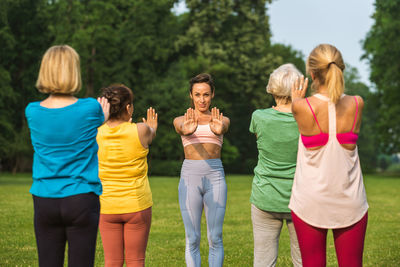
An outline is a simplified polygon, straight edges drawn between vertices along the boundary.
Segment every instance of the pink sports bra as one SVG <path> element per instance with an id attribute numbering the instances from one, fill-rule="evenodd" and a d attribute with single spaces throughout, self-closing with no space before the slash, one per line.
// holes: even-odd
<path id="1" fill-rule="evenodd" d="M 190 145 L 198 143 L 211 143 L 216 144 L 222 147 L 223 141 L 223 135 L 215 135 L 211 130 L 209 124 L 203 124 L 205 125 L 198 124 L 196 131 L 192 134 L 187 136 L 181 136 L 182 142 L 184 147 L 188 145 Z"/>
<path id="2" fill-rule="evenodd" d="M 316 116 L 307 98 L 306 99 L 306 100 L 308 104 L 320 131 L 320 133 L 316 135 L 311 136 L 307 136 L 301 135 L 301 139 L 303 143 L 303 145 L 307 148 L 320 146 L 324 146 L 328 142 L 329 138 L 329 134 L 327 133 L 322 132 L 321 128 L 319 124 Z M 358 139 L 358 134 L 354 133 L 353 131 L 356 123 L 358 112 L 358 102 L 356 96 L 354 96 L 354 97 L 356 104 L 356 111 L 354 120 L 352 128 L 350 132 L 342 133 L 337 133 L 336 136 L 337 139 L 340 144 L 356 144 Z"/>

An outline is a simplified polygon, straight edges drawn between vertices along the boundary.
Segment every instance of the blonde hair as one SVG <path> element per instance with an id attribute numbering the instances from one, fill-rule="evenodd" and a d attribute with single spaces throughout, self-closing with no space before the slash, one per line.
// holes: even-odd
<path id="1" fill-rule="evenodd" d="M 297 78 L 303 74 L 292 64 L 288 63 L 280 66 L 271 73 L 268 84 L 266 88 L 267 93 L 269 93 L 275 96 L 283 97 L 287 97 L 291 98 L 291 88 Z"/>
<path id="2" fill-rule="evenodd" d="M 308 74 L 312 73 L 314 76 L 313 84 L 312 85 L 312 89 L 316 90 L 322 85 L 326 85 L 328 90 L 329 97 L 332 102 L 337 103 L 344 91 L 344 78 L 343 73 L 345 66 L 342 56 L 340 52 L 335 46 L 328 44 L 320 44 L 312 50 L 307 60 L 306 67 Z"/>
<path id="3" fill-rule="evenodd" d="M 75 94 L 81 89 L 82 84 L 81 80 L 80 63 L 79 55 L 77 53 L 73 48 L 67 45 L 57 45 L 49 48 L 43 56 L 37 81 L 36 86 L 40 92 L 45 93 Z"/>

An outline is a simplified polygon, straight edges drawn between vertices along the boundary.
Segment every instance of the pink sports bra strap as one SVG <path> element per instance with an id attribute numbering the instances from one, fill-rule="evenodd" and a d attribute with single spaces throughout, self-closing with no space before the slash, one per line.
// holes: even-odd
<path id="1" fill-rule="evenodd" d="M 316 116 L 308 100 L 308 98 L 305 98 L 309 106 L 311 111 L 318 126 L 320 130 L 320 132 L 322 132 L 321 128 L 319 124 Z"/>
<path id="2" fill-rule="evenodd" d="M 354 120 L 352 130 L 351 128 L 351 132 L 353 132 L 354 128 L 355 127 L 358 113 L 358 102 L 356 96 L 354 96 L 354 97 L 356 104 L 356 111 Z"/>

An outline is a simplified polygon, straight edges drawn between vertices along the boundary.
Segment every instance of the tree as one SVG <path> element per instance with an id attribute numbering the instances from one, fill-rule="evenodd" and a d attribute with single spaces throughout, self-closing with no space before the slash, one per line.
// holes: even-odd
<path id="1" fill-rule="evenodd" d="M 370 79 L 376 85 L 377 93 L 377 124 L 379 131 L 380 142 L 385 152 L 394 153 L 400 152 L 400 107 L 399 103 L 400 95 L 400 60 L 400 1 L 394 1 L 376 0 L 375 4 L 374 23 L 363 42 L 365 52 L 364 56 L 369 62 L 371 70 Z"/>
<path id="2" fill-rule="evenodd" d="M 0 43 L 2 44 L 2 48 L 0 51 L 0 82 L 1 86 L 0 95 L 0 126 L 2 130 L 2 134 L 0 136 L 0 161 L 4 161 L 6 153 L 10 150 L 9 141 L 13 139 L 15 134 L 12 123 L 10 120 L 11 112 L 9 103 L 13 103 L 16 97 L 16 93 L 13 90 L 11 83 L 11 76 L 9 70 L 6 68 L 11 60 L 7 56 L 8 53 L 12 48 L 15 44 L 15 39 L 11 32 L 7 22 L 8 18 L 7 17 L 8 2 L 2 1 L 0 8 Z"/>
<path id="3" fill-rule="evenodd" d="M 46 18 L 46 14 L 43 10 L 47 1 L 41 0 L 32 1 L 26 0 L 20 0 L 18 1 L 1 1 L 0 41 L 2 44 L 0 55 L 0 79 L 1 83 L 0 98 L 0 107 L 2 111 L 0 117 L 0 122 L 2 129 L 2 133 L 0 137 L 0 150 L 5 150 L 0 156 L 2 168 L 15 172 L 20 169 L 24 168 L 24 159 L 32 156 L 32 150 L 29 140 L 29 134 L 27 130 L 24 114 L 25 106 L 31 101 L 39 99 L 38 93 L 34 86 L 39 68 L 40 59 L 43 52 L 43 47 L 46 47 L 50 39 L 47 29 L 48 22 Z"/>
<path id="4" fill-rule="evenodd" d="M 216 97 L 214 102 L 231 120 L 231 127 L 226 137 L 228 148 L 222 148 L 238 155 L 234 158 L 230 158 L 230 162 L 224 162 L 227 170 L 233 172 L 251 172 L 256 163 L 257 155 L 255 138 L 248 131 L 252 112 L 257 108 L 267 108 L 273 103 L 272 97 L 266 94 L 265 89 L 269 75 L 273 69 L 286 62 L 289 57 L 274 54 L 280 47 L 272 47 L 270 41 L 270 31 L 267 13 L 268 0 L 240 1 L 221 0 L 217 1 L 197 0 L 186 0 L 186 5 L 189 10 L 188 15 L 188 25 L 184 35 L 177 40 L 177 45 L 181 50 L 194 63 L 188 73 L 193 76 L 201 72 L 209 72 L 214 76 L 216 85 Z M 293 51 L 282 49 L 293 57 L 298 58 Z"/>
<path id="5" fill-rule="evenodd" d="M 75 48 L 80 55 L 82 72 L 83 88 L 79 96 L 97 97 L 101 87 L 114 83 L 124 83 L 133 89 L 137 96 L 135 104 L 143 115 L 148 105 L 154 105 L 151 96 L 159 93 L 160 88 L 156 83 L 162 84 L 159 79 L 168 69 L 176 52 L 174 41 L 180 29 L 177 25 L 177 18 L 171 11 L 175 0 L 146 1 L 120 0 L 106 1 L 94 0 L 79 1 L 75 0 L 67 1 L 26 0 L 10 1 L 1 1 L 0 20 L 0 39 L 2 43 L 0 67 L 0 79 L 1 83 L 0 104 L 2 111 L 0 115 L 0 124 L 3 130 L 0 139 L 1 164 L 4 170 L 17 170 L 24 157 L 32 158 L 32 150 L 29 140 L 24 113 L 25 106 L 31 101 L 43 99 L 45 96 L 38 93 L 34 86 L 38 73 L 41 55 L 53 44 L 68 44 Z M 164 127 L 160 126 L 161 133 Z"/>
<path id="6" fill-rule="evenodd" d="M 34 87 L 42 55 L 52 45 L 69 44 L 80 54 L 83 85 L 79 97 L 98 97 L 101 88 L 113 83 L 123 83 L 132 89 L 135 95 L 135 105 L 134 121 L 140 121 L 149 106 L 153 106 L 159 114 L 158 136 L 150 149 L 149 162 L 153 173 L 174 175 L 178 173 L 183 154 L 179 135 L 175 133 L 172 124 L 173 118 L 183 114 L 190 103 L 188 95 L 189 79 L 200 72 L 210 72 L 214 77 L 217 90 L 213 105 L 218 106 L 231 120 L 231 127 L 225 139 L 222 156 L 227 172 L 251 172 L 257 160 L 256 138 L 248 132 L 251 114 L 257 108 L 271 107 L 274 99 L 266 93 L 265 88 L 270 72 L 281 64 L 291 62 L 304 72 L 304 64 L 301 54 L 289 46 L 270 43 L 270 30 L 266 11 L 269 0 L 246 1 L 242 0 L 186 0 L 188 12 L 177 16 L 171 10 L 178 0 L 43 0 L 2 0 L 0 4 L 0 41 L 2 45 L 0 52 L 0 107 L 2 111 L 0 115 L 0 159 L 3 170 L 23 170 L 26 159 L 31 160 L 32 152 L 24 114 L 27 103 L 45 98 Z"/>

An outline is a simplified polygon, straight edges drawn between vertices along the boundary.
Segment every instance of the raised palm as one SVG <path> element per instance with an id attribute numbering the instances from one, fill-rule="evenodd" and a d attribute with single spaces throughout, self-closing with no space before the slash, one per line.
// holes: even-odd
<path id="1" fill-rule="evenodd" d="M 218 108 L 214 107 L 211 111 L 211 120 L 209 124 L 210 126 L 211 131 L 215 134 L 218 135 L 222 134 L 223 128 L 223 114 L 221 113 L 220 112 Z"/>
<path id="2" fill-rule="evenodd" d="M 158 126 L 158 115 L 155 110 L 154 108 L 150 107 L 151 108 L 147 109 L 147 119 L 143 118 L 143 122 L 147 124 L 147 126 L 156 131 Z"/>
<path id="3" fill-rule="evenodd" d="M 195 111 L 191 108 L 190 107 L 184 115 L 183 129 L 182 130 L 185 135 L 189 135 L 193 133 L 197 128 L 198 124 L 197 118 L 195 114 Z"/>
<path id="4" fill-rule="evenodd" d="M 292 101 L 294 101 L 298 99 L 301 99 L 305 97 L 308 85 L 308 78 L 304 79 L 304 76 L 300 76 L 302 77 L 297 78 L 295 82 L 296 83 L 293 83 L 291 91 L 291 95 Z"/>

